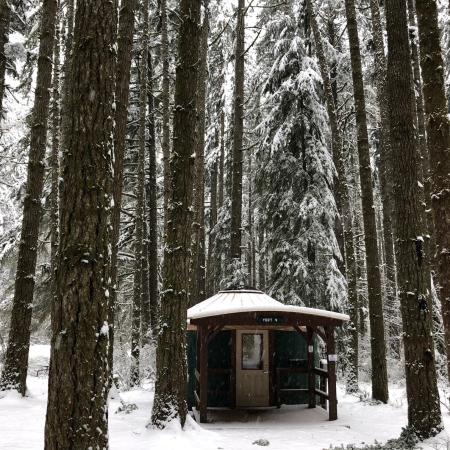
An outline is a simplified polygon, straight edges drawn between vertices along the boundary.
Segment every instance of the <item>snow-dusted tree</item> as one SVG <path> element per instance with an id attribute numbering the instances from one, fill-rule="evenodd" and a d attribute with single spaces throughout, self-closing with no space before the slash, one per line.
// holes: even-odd
<path id="1" fill-rule="evenodd" d="M 364 238 L 366 254 L 367 280 L 371 341 L 372 381 L 372 398 L 386 403 L 388 399 L 388 387 L 382 292 L 379 251 L 372 181 L 369 140 L 368 134 L 365 97 L 361 55 L 355 1 L 351 0 L 345 0 L 345 4 L 351 61 L 356 124 L 357 128 L 357 141 L 362 202 L 362 213 L 364 225 Z"/>
<path id="2" fill-rule="evenodd" d="M 10 16 L 11 14 L 9 0 L 0 0 L 0 122 L 3 115 L 3 99 L 5 91 L 5 81 L 6 69 L 7 61 L 5 48 L 8 41 L 9 28 L 10 24 Z"/>
<path id="3" fill-rule="evenodd" d="M 170 198 L 168 210 L 167 231 L 163 268 L 163 291 L 161 297 L 160 328 L 156 358 L 157 368 L 157 376 L 155 386 L 155 395 L 151 421 L 156 427 L 164 428 L 168 421 L 176 419 L 184 426 L 187 410 L 185 395 L 187 378 L 185 349 L 186 339 L 186 315 L 188 303 L 190 248 L 191 239 L 193 168 L 192 148 L 195 144 L 196 108 L 196 94 L 193 88 L 196 84 L 198 73 L 198 54 L 200 45 L 201 11 L 201 0 L 181 0 L 179 10 L 181 21 L 178 40 L 178 58 L 175 85 L 175 102 L 173 136 L 173 153 L 170 161 L 171 175 Z"/>
<path id="4" fill-rule="evenodd" d="M 447 100 L 445 94 L 444 71 L 444 65 L 440 42 L 440 34 L 438 23 L 437 5 L 435 0 L 418 1 L 416 5 L 419 29 L 422 74 L 428 146 L 430 160 L 432 192 L 431 199 L 435 230 L 437 262 L 440 300 L 442 307 L 448 368 L 448 373 L 450 378 L 450 124 L 447 112 Z"/>
<path id="5" fill-rule="evenodd" d="M 233 101 L 234 105 L 233 116 L 232 174 L 231 217 L 231 230 L 230 251 L 231 273 L 229 268 L 230 274 L 235 273 L 235 269 L 239 267 L 241 262 L 242 246 L 242 192 L 243 170 L 243 144 L 244 122 L 244 88 L 245 76 L 244 72 L 245 64 L 245 0 L 238 0 L 236 26 L 236 37 L 234 57 L 235 61 L 234 84 L 234 96 Z"/>
<path id="6" fill-rule="evenodd" d="M 113 198 L 114 203 L 111 240 L 112 249 L 111 260 L 111 270 L 112 288 L 108 322 L 110 327 L 109 363 L 112 368 L 113 360 L 114 326 L 118 279 L 118 260 L 119 242 L 123 184 L 123 168 L 126 144 L 127 124 L 130 82 L 130 72 L 132 56 L 136 0 L 124 0 L 121 4 L 118 29 L 118 39 L 116 89 L 115 97 L 116 99 L 114 149 L 114 175 Z"/>
<path id="7" fill-rule="evenodd" d="M 131 385 L 137 385 L 139 382 L 139 362 L 141 342 L 141 311 L 144 288 L 144 280 L 147 284 L 146 289 L 148 289 L 148 281 L 147 274 L 143 273 L 144 266 L 143 262 L 147 257 L 145 250 L 146 248 L 144 243 L 145 239 L 144 233 L 145 211 L 144 203 L 145 199 L 145 167 L 147 112 L 147 70 L 149 35 L 149 0 L 143 0 L 141 9 L 142 23 L 142 29 L 140 39 L 139 94 L 139 112 L 137 169 L 136 171 L 137 179 L 135 191 L 136 200 L 135 217 L 134 254 L 135 260 L 134 269 L 133 292 L 132 320 L 131 341 L 131 350 L 132 362 L 130 380 Z"/>
<path id="8" fill-rule="evenodd" d="M 170 71 L 169 48 L 168 13 L 168 9 L 167 0 L 159 0 L 159 7 L 161 34 L 160 56 L 162 67 L 161 97 L 162 117 L 162 130 L 161 143 L 163 159 L 163 169 L 164 227 L 164 234 L 166 233 L 168 212 L 168 204 L 170 193 L 170 115 Z"/>
<path id="9" fill-rule="evenodd" d="M 190 298 L 189 303 L 192 305 L 204 300 L 205 292 L 205 200 L 205 145 L 206 111 L 207 67 L 209 24 L 209 11 L 206 6 L 201 31 L 201 38 L 199 56 L 199 64 L 197 86 L 197 117 L 195 159 L 194 176 L 193 209 L 194 211 L 192 248 L 190 276 L 191 286 L 189 294 Z"/>
<path id="10" fill-rule="evenodd" d="M 396 244 L 397 276 L 403 326 L 403 335 L 408 406 L 408 422 L 413 432 L 422 438 L 426 438 L 438 432 L 441 426 L 441 417 L 436 375 L 432 329 L 432 312 L 429 288 L 429 267 L 424 249 L 423 224 L 419 193 L 417 162 L 418 157 L 414 123 L 414 101 L 406 6 L 404 0 L 387 0 L 386 5 L 388 45 L 388 83 L 391 141 L 394 173 L 401 174 L 394 186 Z"/>
<path id="11" fill-rule="evenodd" d="M 265 245 L 271 258 L 271 269 L 267 283 L 270 292 L 278 299 L 287 303 L 326 307 L 336 309 L 342 308 L 345 290 L 345 280 L 339 271 L 334 257 L 339 251 L 334 232 L 334 222 L 336 207 L 332 191 L 332 182 L 334 170 L 333 161 L 326 144 L 327 117 L 320 93 L 321 81 L 315 61 L 309 56 L 299 22 L 301 11 L 294 2 L 289 2 L 284 6 L 274 9 L 266 17 L 265 32 L 258 46 L 258 59 L 270 65 L 266 68 L 261 66 L 259 77 L 266 71 L 260 102 L 263 120 L 260 126 L 263 141 L 256 158 L 259 209 L 264 212 L 266 239 Z"/>
<path id="12" fill-rule="evenodd" d="M 228 260 L 230 237 L 230 200 L 228 194 L 231 183 L 231 175 L 227 170 L 226 160 L 229 153 L 226 134 L 227 107 L 231 100 L 227 97 L 232 94 L 227 88 L 227 62 L 229 54 L 233 52 L 231 44 L 231 28 L 228 24 L 231 13 L 223 3 L 217 0 L 210 2 L 209 8 L 211 17 L 210 30 L 211 37 L 208 52 L 208 84 L 206 117 L 207 123 L 206 166 L 210 169 L 211 175 L 210 185 L 213 179 L 212 171 L 215 163 L 217 167 L 216 206 L 211 203 L 210 216 L 213 220 L 208 231 L 208 249 L 207 278 L 208 292 L 212 294 L 228 281 L 224 269 L 224 260 Z M 210 186 L 212 203 L 214 188 Z"/>
<path id="13" fill-rule="evenodd" d="M 109 385 L 108 347 L 109 343 L 108 307 L 111 284 L 111 231 L 114 100 L 116 60 L 114 49 L 116 42 L 116 14 L 114 3 L 101 0 L 78 0 L 77 2 L 67 104 L 70 115 L 64 141 L 67 145 L 63 158 L 63 180 L 61 192 L 60 236 L 56 282 L 56 293 L 52 308 L 52 333 L 47 416 L 45 430 L 45 450 L 66 448 L 108 448 L 108 420 L 107 397 Z"/>
<path id="14" fill-rule="evenodd" d="M 315 49 L 321 73 L 331 135 L 331 148 L 337 176 L 334 185 L 334 191 L 343 233 L 342 237 L 345 254 L 344 274 L 346 278 L 348 295 L 347 300 L 350 322 L 348 326 L 350 340 L 347 351 L 349 366 L 347 382 L 347 391 L 353 392 L 358 389 L 358 353 L 359 348 L 358 313 L 358 301 L 356 288 L 357 286 L 355 260 L 354 241 L 350 199 L 346 178 L 345 164 L 342 145 L 342 139 L 338 122 L 337 107 L 332 82 L 330 76 L 330 68 L 325 51 L 314 6 L 311 0 L 306 1 L 315 43 Z"/>
<path id="15" fill-rule="evenodd" d="M 56 18 L 57 14 L 57 0 L 47 0 L 42 4 L 38 66 L 34 104 L 31 123 L 29 157 L 27 171 L 27 182 L 24 202 L 21 235 L 15 282 L 13 305 L 7 351 L 0 385 L 1 389 L 16 389 L 24 396 L 26 391 L 26 381 L 30 340 L 30 330 L 36 268 L 39 227 L 41 219 L 42 209 L 41 197 L 43 192 L 46 144 L 52 72 L 52 65 Z"/>
<path id="16" fill-rule="evenodd" d="M 157 150 L 156 146 L 155 125 L 154 86 L 153 80 L 154 72 L 151 52 L 149 50 L 147 77 L 148 84 L 147 88 L 148 118 L 148 181 L 146 184 L 146 193 L 148 220 L 147 248 L 149 292 L 148 305 L 144 302 L 142 310 L 142 324 L 144 344 L 148 342 L 151 336 L 155 336 L 157 328 L 157 313 L 159 301 L 158 276 L 158 229 L 157 206 L 157 188 L 158 190 L 156 175 L 157 168 L 156 157 Z"/>

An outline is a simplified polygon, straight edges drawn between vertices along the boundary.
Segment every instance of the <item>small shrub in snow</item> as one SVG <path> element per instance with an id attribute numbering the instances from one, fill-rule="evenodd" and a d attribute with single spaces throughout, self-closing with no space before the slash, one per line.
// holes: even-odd
<path id="1" fill-rule="evenodd" d="M 336 447 L 330 446 L 330 450 L 412 450 L 418 448 L 417 445 L 420 441 L 414 431 L 409 428 L 404 428 L 399 438 L 390 440 L 383 444 L 376 441 L 374 444 L 367 444 L 360 446 L 353 444 L 349 444 L 344 447 L 343 445 Z"/>
<path id="2" fill-rule="evenodd" d="M 270 442 L 266 439 L 258 439 L 251 444 L 255 445 L 264 446 L 269 446 L 270 444 Z"/>
<path id="3" fill-rule="evenodd" d="M 118 408 L 115 413 L 117 414 L 120 413 L 130 414 L 133 410 L 134 411 L 138 409 L 138 407 L 136 404 L 132 403 L 127 403 L 122 400 L 121 399 L 121 404 Z"/>

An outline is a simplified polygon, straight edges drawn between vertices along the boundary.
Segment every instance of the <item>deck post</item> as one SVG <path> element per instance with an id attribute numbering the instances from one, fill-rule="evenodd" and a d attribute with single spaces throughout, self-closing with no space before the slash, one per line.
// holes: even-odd
<path id="1" fill-rule="evenodd" d="M 307 327 L 307 358 L 308 380 L 308 387 L 309 403 L 308 408 L 316 408 L 315 382 L 316 378 L 315 376 L 314 369 L 315 365 L 314 360 L 314 341 L 313 343 L 314 332 L 311 327 Z"/>
<path id="2" fill-rule="evenodd" d="M 236 348 L 237 344 L 236 340 L 237 338 L 236 334 L 236 330 L 231 330 L 231 350 L 230 355 L 231 359 L 230 363 L 231 367 L 230 378 L 230 398 L 229 400 L 230 408 L 234 409 L 236 406 Z"/>
<path id="3" fill-rule="evenodd" d="M 328 369 L 328 385 L 329 407 L 329 420 L 332 421 L 337 419 L 337 406 L 336 383 L 336 360 L 337 362 L 335 347 L 334 331 L 334 327 L 325 326 L 326 340 L 327 353 Z"/>
<path id="4" fill-rule="evenodd" d="M 207 365 L 208 349 L 207 347 L 208 343 L 208 339 L 207 326 L 202 325 L 198 327 L 199 333 L 200 348 L 199 357 L 200 375 L 199 386 L 200 390 L 199 397 L 199 405 L 200 423 L 207 423 L 207 394 L 208 380 L 207 378 L 208 374 Z"/>

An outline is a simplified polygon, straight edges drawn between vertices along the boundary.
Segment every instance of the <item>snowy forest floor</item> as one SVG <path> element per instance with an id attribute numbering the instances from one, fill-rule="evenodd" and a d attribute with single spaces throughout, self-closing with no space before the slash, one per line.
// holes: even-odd
<path id="1" fill-rule="evenodd" d="M 283 407 L 278 410 L 262 411 L 238 415 L 239 420 L 233 421 L 228 417 L 223 421 L 199 425 L 190 417 L 183 432 L 175 422 L 163 431 L 145 428 L 150 416 L 153 396 L 152 384 L 146 384 L 140 389 L 114 394 L 109 403 L 110 419 L 110 450 L 247 450 L 260 448 L 254 441 L 269 440 L 269 449 L 278 450 L 320 450 L 342 445 L 345 449 L 349 443 L 361 446 L 398 437 L 407 420 L 407 407 L 404 387 L 390 386 L 391 399 L 388 405 L 373 404 L 345 394 L 340 385 L 338 395 L 338 420 L 333 422 L 327 421 L 327 413 L 320 408 L 310 410 L 300 407 Z M 33 375 L 28 378 L 29 395 L 24 399 L 14 392 L 0 395 L 0 450 L 37 450 L 43 448 L 43 441 L 47 394 L 47 377 L 37 377 Z M 425 450 L 450 449 L 450 413 L 443 409 L 443 418 L 446 431 L 416 447 Z M 34 374 L 37 368 L 48 363 L 49 346 L 33 345 L 30 351 L 30 373 Z M 128 413 L 116 413 L 122 401 L 137 404 L 137 409 Z"/>

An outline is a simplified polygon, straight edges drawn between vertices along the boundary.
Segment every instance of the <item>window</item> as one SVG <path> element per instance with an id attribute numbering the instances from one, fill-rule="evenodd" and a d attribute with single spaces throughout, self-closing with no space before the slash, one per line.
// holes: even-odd
<path id="1" fill-rule="evenodd" d="M 262 370 L 264 365 L 263 358 L 263 334 L 242 334 L 242 370 Z"/>

